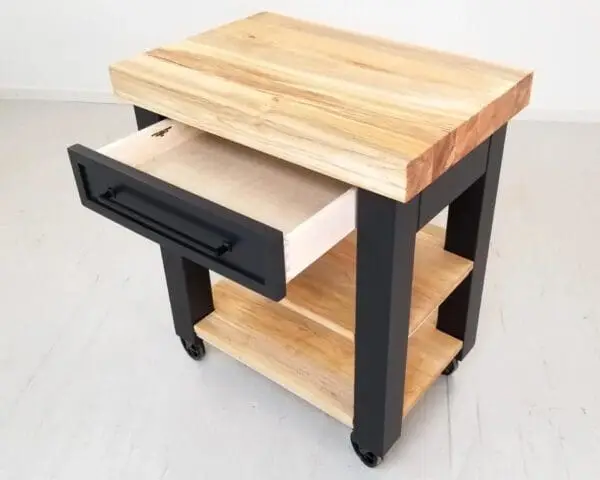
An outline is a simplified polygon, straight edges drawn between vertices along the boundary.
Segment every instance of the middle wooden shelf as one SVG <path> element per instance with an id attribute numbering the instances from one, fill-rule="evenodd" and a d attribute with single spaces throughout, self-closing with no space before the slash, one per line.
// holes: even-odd
<path id="1" fill-rule="evenodd" d="M 325 326 L 350 339 L 354 338 L 355 313 L 356 259 L 356 232 L 353 232 L 289 284 L 286 297 L 280 302 L 289 308 Z M 472 262 L 443 249 L 445 229 L 434 225 L 427 225 L 417 234 L 412 291 L 409 335 L 413 334 L 472 270 Z"/>

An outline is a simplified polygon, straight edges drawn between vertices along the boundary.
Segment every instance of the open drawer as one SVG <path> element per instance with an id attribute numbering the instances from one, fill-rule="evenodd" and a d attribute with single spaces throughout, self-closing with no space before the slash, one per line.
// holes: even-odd
<path id="1" fill-rule="evenodd" d="M 95 151 L 80 145 L 69 147 L 69 155 L 82 203 L 89 208 L 126 227 L 180 253 L 194 261 L 276 301 L 284 297 L 287 283 L 355 228 L 355 190 L 350 186 L 171 120 L 165 120 Z"/>

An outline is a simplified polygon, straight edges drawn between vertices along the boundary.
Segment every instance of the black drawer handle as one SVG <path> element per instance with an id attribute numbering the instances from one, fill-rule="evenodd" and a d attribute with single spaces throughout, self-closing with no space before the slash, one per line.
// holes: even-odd
<path id="1" fill-rule="evenodd" d="M 108 208 L 143 225 L 159 234 L 171 239 L 201 253 L 211 255 L 216 257 L 220 257 L 233 250 L 233 242 L 229 240 L 223 240 L 221 244 L 217 246 L 208 245 L 177 231 L 166 225 L 162 224 L 143 214 L 122 204 L 116 203 L 116 198 L 119 190 L 112 188 L 108 188 L 104 193 L 100 195 L 98 200 Z"/>

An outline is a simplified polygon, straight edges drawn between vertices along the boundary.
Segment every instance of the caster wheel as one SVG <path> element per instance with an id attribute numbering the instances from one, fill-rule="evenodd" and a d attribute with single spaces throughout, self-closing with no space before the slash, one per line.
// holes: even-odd
<path id="1" fill-rule="evenodd" d="M 351 439 L 352 446 L 355 452 L 362 462 L 369 468 L 373 468 L 380 464 L 383 458 L 378 456 L 371 452 L 360 448 L 356 442 Z"/>
<path id="2" fill-rule="evenodd" d="M 186 352 L 193 360 L 198 361 L 204 357 L 206 352 L 204 343 L 201 339 L 197 338 L 195 341 L 191 342 L 181 338 L 181 342 L 183 347 Z"/>
<path id="3" fill-rule="evenodd" d="M 442 375 L 448 376 L 455 372 L 458 368 L 459 364 L 459 360 L 455 358 L 454 358 L 447 367 L 443 370 Z"/>

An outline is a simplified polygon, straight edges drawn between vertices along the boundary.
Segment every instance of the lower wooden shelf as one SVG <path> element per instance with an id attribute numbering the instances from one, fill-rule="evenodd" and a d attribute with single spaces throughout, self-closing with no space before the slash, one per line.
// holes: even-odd
<path id="1" fill-rule="evenodd" d="M 210 344 L 228 354 L 347 425 L 352 426 L 353 416 L 354 348 L 353 335 L 348 335 L 343 328 L 335 328 L 340 320 L 335 318 L 322 322 L 322 315 L 316 319 L 310 310 L 305 313 L 288 302 L 276 303 L 231 282 L 223 280 L 213 288 L 215 311 L 195 325 L 197 335 Z M 461 349 L 462 342 L 437 330 L 434 324 L 424 320 L 432 315 L 443 300 L 438 292 L 433 295 L 435 302 L 429 302 L 426 313 L 419 313 L 419 325 L 414 327 L 408 343 L 408 354 L 403 415 L 406 415 Z M 457 262 L 451 261 L 442 273 L 445 279 L 443 291 L 447 296 L 471 269 L 458 261 L 462 268 L 456 268 Z M 421 238 L 442 251 L 442 246 L 439 239 Z M 344 288 L 342 294 L 354 296 L 354 289 Z M 346 262 L 353 262 L 352 255 L 345 255 Z M 316 305 L 322 293 L 316 292 Z M 303 297 L 308 306 L 309 297 Z M 347 298 L 344 304 L 351 304 Z"/>

